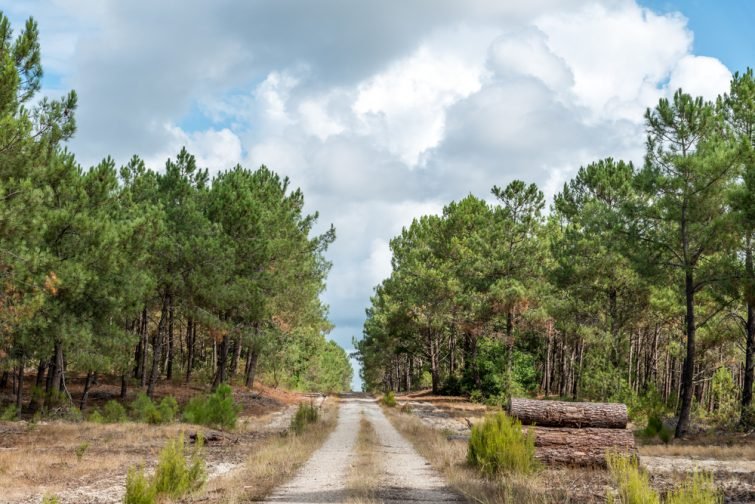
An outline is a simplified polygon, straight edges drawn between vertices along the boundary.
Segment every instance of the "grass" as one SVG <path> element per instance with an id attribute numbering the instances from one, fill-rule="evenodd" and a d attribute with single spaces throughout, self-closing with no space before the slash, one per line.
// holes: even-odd
<path id="1" fill-rule="evenodd" d="M 369 504 L 383 502 L 375 497 L 379 486 L 379 477 L 381 470 L 379 461 L 375 458 L 375 448 L 378 444 L 377 434 L 373 426 L 363 415 L 360 421 L 360 427 L 355 448 L 355 459 L 351 466 L 347 478 L 348 504 Z"/>
<path id="2" fill-rule="evenodd" d="M 302 434 L 309 425 L 318 421 L 319 417 L 318 409 L 312 403 L 301 403 L 291 420 L 290 428 L 291 432 L 297 435 Z"/>
<path id="3" fill-rule="evenodd" d="M 396 406 L 397 402 L 396 401 L 395 395 L 393 391 L 389 391 L 383 396 L 382 401 L 382 403 L 386 406 L 391 408 Z"/>
<path id="4" fill-rule="evenodd" d="M 677 444 L 662 445 L 658 444 L 644 445 L 639 447 L 640 454 L 648 456 L 660 456 L 683 457 L 694 459 L 738 460 L 755 460 L 755 445 L 751 442 L 728 445 L 699 445 Z"/>
<path id="5" fill-rule="evenodd" d="M 230 504 L 261 500 L 275 488 L 292 477 L 296 472 L 310 457 L 315 450 L 320 447 L 335 427 L 338 408 L 332 403 L 321 408 L 323 412 L 318 422 L 312 424 L 299 435 L 274 436 L 262 441 L 242 467 L 209 482 L 204 493 L 197 496 L 197 501 Z"/>

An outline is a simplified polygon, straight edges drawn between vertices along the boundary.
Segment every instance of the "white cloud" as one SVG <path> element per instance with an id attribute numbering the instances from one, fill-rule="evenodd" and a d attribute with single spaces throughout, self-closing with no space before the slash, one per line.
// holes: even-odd
<path id="1" fill-rule="evenodd" d="M 701 96 L 707 100 L 714 100 L 718 96 L 728 90 L 732 75 L 728 68 L 715 58 L 691 55 L 686 55 L 678 61 L 671 74 L 668 86 L 670 90 L 675 90 L 680 88 L 685 92 L 694 96 Z"/>

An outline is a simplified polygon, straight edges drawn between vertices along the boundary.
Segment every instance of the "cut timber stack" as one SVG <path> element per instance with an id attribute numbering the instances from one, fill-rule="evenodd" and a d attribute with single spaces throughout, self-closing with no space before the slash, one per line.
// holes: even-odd
<path id="1" fill-rule="evenodd" d="M 519 399 L 511 399 L 507 408 L 510 415 L 518 419 L 526 426 L 534 426 L 536 457 L 546 464 L 561 464 L 581 466 L 606 466 L 605 453 L 614 452 L 636 455 L 636 447 L 632 431 L 626 428 L 628 421 L 627 409 L 624 404 L 606 403 L 588 403 Z"/>

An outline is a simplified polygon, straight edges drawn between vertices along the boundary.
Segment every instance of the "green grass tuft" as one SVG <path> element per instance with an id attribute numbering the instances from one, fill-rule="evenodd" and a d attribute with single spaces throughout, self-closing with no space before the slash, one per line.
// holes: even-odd
<path id="1" fill-rule="evenodd" d="M 318 421 L 319 417 L 319 413 L 316 407 L 312 404 L 300 403 L 298 408 L 291 421 L 290 430 L 297 435 L 303 433 L 307 426 Z"/>
<path id="2" fill-rule="evenodd" d="M 196 424 L 206 425 L 218 428 L 223 428 L 230 429 L 234 428 L 237 420 L 237 416 L 241 409 L 241 407 L 235 403 L 230 386 L 226 384 L 221 384 L 214 393 L 206 396 L 195 397 L 190 400 L 184 409 L 183 418 L 185 422 Z"/>
<path id="3" fill-rule="evenodd" d="M 534 434 L 530 432 L 525 434 L 519 421 L 501 412 L 494 415 L 489 416 L 480 424 L 473 426 L 469 442 L 467 460 L 471 465 L 479 468 L 485 475 L 492 476 L 504 472 L 509 472 L 523 474 L 530 474 L 535 472 L 539 466 L 535 458 Z"/>
<path id="4" fill-rule="evenodd" d="M 390 407 L 395 407 L 397 403 L 396 402 L 395 395 L 393 391 L 389 391 L 382 397 L 382 402 L 385 406 Z"/>

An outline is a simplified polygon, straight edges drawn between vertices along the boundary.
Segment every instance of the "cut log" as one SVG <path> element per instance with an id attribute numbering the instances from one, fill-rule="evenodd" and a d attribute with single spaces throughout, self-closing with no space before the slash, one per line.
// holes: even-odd
<path id="1" fill-rule="evenodd" d="M 609 453 L 617 453 L 636 456 L 637 452 L 633 432 L 626 429 L 585 428 L 563 428 L 529 427 L 535 430 L 535 438 L 536 458 L 547 465 L 560 465 L 606 467 L 605 455 Z"/>
<path id="2" fill-rule="evenodd" d="M 544 427 L 588 427 L 620 429 L 626 428 L 628 421 L 628 415 L 626 405 L 618 403 L 604 403 L 570 402 L 511 398 L 508 407 L 508 413 L 521 421 L 523 425 L 534 425 Z"/>

